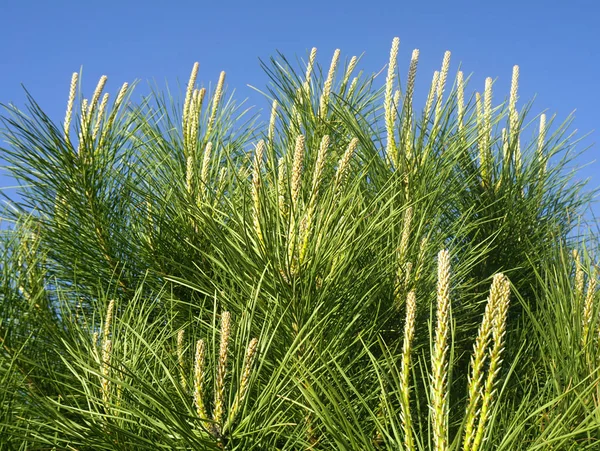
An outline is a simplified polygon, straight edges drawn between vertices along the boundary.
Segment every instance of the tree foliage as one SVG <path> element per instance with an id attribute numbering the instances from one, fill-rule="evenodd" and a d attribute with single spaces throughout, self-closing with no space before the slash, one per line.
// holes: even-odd
<path id="1" fill-rule="evenodd" d="M 595 251 L 583 245 L 594 241 L 594 236 L 577 234 L 580 219 L 592 196 L 571 179 L 576 140 L 568 133 L 571 118 L 561 124 L 543 114 L 531 121 L 530 103 L 517 110 L 519 67 L 514 67 L 511 91 L 505 103 L 493 103 L 492 79 L 487 79 L 482 94 L 469 95 L 462 71 L 450 80 L 450 52 L 446 53 L 422 110 L 412 103 L 419 53 L 413 52 L 405 84 L 398 82 L 398 39 L 393 40 L 386 80 L 357 71 L 358 57 L 344 61 L 337 50 L 328 68 L 320 70 L 314 49 L 300 71 L 282 55 L 262 64 L 271 81 L 264 94 L 272 105 L 268 119 L 252 116 L 227 93 L 224 72 L 212 89 L 197 88 L 198 65 L 194 65 L 182 102 L 159 90 L 136 103 L 126 82 L 111 102 L 103 76 L 90 99 L 79 92 L 79 74 L 73 73 L 65 120 L 57 125 L 30 96 L 26 111 L 9 104 L 4 108 L 2 157 L 21 188 L 3 215 L 12 225 L 2 231 L 0 305 L 0 444 L 7 449 L 332 449 L 359 450 L 596 449 L 600 442 L 599 363 Z"/>

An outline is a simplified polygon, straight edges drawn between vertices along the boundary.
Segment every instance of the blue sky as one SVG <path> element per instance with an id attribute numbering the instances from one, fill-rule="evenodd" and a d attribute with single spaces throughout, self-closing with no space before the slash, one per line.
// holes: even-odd
<path id="1" fill-rule="evenodd" d="M 363 53 L 362 68 L 376 72 L 386 64 L 392 37 L 400 37 L 400 69 L 404 74 L 413 48 L 421 51 L 417 88 L 426 89 L 446 50 L 452 51 L 452 74 L 461 63 L 464 72 L 472 74 L 471 89 L 482 90 L 485 76 L 496 78 L 495 100 L 500 103 L 507 93 L 513 64 L 520 64 L 520 104 L 536 95 L 533 113 L 556 113 L 559 122 L 576 109 L 575 127 L 581 135 L 592 132 L 580 146 L 593 146 L 578 163 L 585 164 L 599 158 L 598 138 L 600 127 L 600 92 L 598 88 L 600 68 L 600 4 L 596 1 L 434 1 L 417 2 L 391 1 L 261 1 L 255 2 L 227 1 L 125 1 L 3 0 L 0 4 L 0 41 L 3 45 L 0 60 L 0 103 L 12 102 L 24 107 L 24 94 L 20 84 L 24 84 L 50 116 L 60 122 L 64 112 L 71 73 L 83 67 L 84 90 L 91 93 L 100 75 L 109 76 L 108 89 L 114 93 L 124 81 L 155 79 L 162 86 L 167 79 L 172 86 L 186 81 L 193 62 L 200 61 L 199 80 L 207 84 L 216 81 L 221 70 L 226 70 L 228 87 L 236 89 L 238 99 L 247 97 L 260 108 L 267 108 L 267 103 L 246 85 L 264 87 L 268 80 L 259 67 L 259 58 L 266 59 L 278 50 L 290 57 L 304 57 L 312 46 L 319 48 L 319 62 L 327 66 L 334 50 L 339 47 L 345 57 Z M 578 174 L 578 178 L 591 177 L 591 188 L 600 186 L 600 163 L 591 163 Z M 0 175 L 0 187 L 12 184 L 10 179 Z M 143 82 L 139 87 L 138 94 L 148 91 Z"/>

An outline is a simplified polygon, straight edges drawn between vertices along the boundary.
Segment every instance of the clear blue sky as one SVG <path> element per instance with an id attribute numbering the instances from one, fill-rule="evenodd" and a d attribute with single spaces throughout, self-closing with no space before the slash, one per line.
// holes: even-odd
<path id="1" fill-rule="evenodd" d="M 600 127 L 600 5 L 597 0 L 499 1 L 313 1 L 171 1 L 64 1 L 0 0 L 0 103 L 12 102 L 24 106 L 23 83 L 52 118 L 62 121 L 71 72 L 84 68 L 84 90 L 91 92 L 101 74 L 109 76 L 108 89 L 114 93 L 124 81 L 155 79 L 159 84 L 186 82 L 192 63 L 200 61 L 199 81 L 215 82 L 221 70 L 226 70 L 228 87 L 237 89 L 237 99 L 247 97 L 261 109 L 268 105 L 246 85 L 263 87 L 267 81 L 259 66 L 259 58 L 266 59 L 278 49 L 291 58 L 304 57 L 311 47 L 317 46 L 321 63 L 328 66 L 334 48 L 340 48 L 345 57 L 365 52 L 362 64 L 367 71 L 378 71 L 386 63 L 392 38 L 397 35 L 402 42 L 399 61 L 402 74 L 407 67 L 412 49 L 419 48 L 421 52 L 417 85 L 424 89 L 430 82 L 433 71 L 438 68 L 445 50 L 452 50 L 452 72 L 461 64 L 464 72 L 473 74 L 471 88 L 482 89 L 485 77 L 496 77 L 495 98 L 500 103 L 508 91 L 512 66 L 520 64 L 520 103 L 537 95 L 533 112 L 557 112 L 559 121 L 577 108 L 575 126 L 581 133 L 593 132 L 582 144 L 594 146 L 579 163 L 596 161 L 600 148 L 597 144 Z M 592 163 L 580 173 L 579 178 L 592 177 L 592 187 L 600 186 L 600 163 Z M 8 178 L 0 175 L 0 187 L 12 184 Z M 138 93 L 146 91 L 143 83 Z"/>

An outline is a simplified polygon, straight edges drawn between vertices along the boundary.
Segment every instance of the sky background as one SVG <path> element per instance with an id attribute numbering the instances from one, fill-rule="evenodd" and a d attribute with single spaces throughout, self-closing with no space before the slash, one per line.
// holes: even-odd
<path id="1" fill-rule="evenodd" d="M 341 48 L 343 59 L 365 52 L 360 66 L 367 72 L 378 72 L 387 63 L 391 41 L 397 35 L 400 39 L 399 67 L 401 75 L 406 73 L 412 49 L 421 49 L 416 95 L 423 97 L 446 50 L 452 51 L 451 78 L 460 64 L 464 73 L 473 75 L 469 88 L 483 91 L 485 77 L 495 77 L 494 100 L 499 104 L 508 95 L 512 66 L 517 63 L 521 68 L 519 108 L 527 100 L 536 97 L 532 113 L 557 113 L 557 122 L 562 122 L 573 110 L 577 110 L 574 125 L 580 136 L 592 132 L 579 147 L 593 146 L 577 163 L 588 165 L 577 174 L 577 179 L 591 178 L 590 188 L 600 187 L 599 145 L 600 111 L 600 2 L 576 0 L 518 1 L 354 1 L 212 1 L 65 1 L 0 0 L 0 102 L 25 107 L 23 84 L 48 114 L 58 122 L 63 119 L 71 73 L 83 67 L 83 92 L 91 95 L 99 77 L 104 74 L 109 78 L 107 89 L 114 94 L 125 81 L 142 80 L 136 95 L 148 92 L 146 81 L 154 80 L 162 87 L 167 80 L 171 86 L 185 85 L 193 62 L 200 61 L 199 83 L 215 83 L 221 70 L 226 70 L 228 89 L 235 89 L 239 100 L 246 98 L 268 117 L 269 103 L 248 86 L 264 87 L 269 82 L 258 63 L 281 51 L 291 59 L 305 58 L 311 47 L 318 47 L 318 61 L 327 68 L 334 49 Z M 0 176 L 0 188 L 14 185 L 13 181 L 4 174 Z M 596 204 L 594 214 L 600 217 L 600 208 Z"/>

